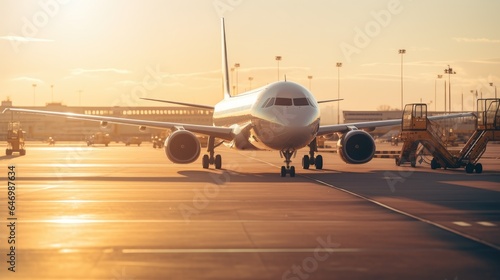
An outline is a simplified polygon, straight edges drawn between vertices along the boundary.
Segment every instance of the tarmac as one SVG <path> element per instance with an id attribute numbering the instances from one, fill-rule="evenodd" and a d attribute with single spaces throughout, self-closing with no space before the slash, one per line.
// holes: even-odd
<path id="1" fill-rule="evenodd" d="M 408 166 L 397 167 L 392 158 L 376 158 L 364 165 L 349 165 L 341 161 L 337 154 L 324 152 L 324 170 L 300 169 L 301 158 L 308 150 L 299 151 L 293 162 L 297 169 L 296 178 L 280 177 L 278 168 L 283 164 L 278 152 L 235 151 L 224 147 L 217 148 L 223 159 L 223 170 L 201 169 L 201 158 L 193 164 L 181 165 L 169 162 L 163 150 L 154 149 L 147 142 L 139 147 L 113 143 L 108 147 L 100 146 L 88 147 L 83 143 L 58 143 L 54 146 L 38 143 L 28 143 L 26 156 L 0 156 L 3 165 L 5 182 L 0 194 L 0 279 L 330 279 L 500 279 L 500 145 L 491 143 L 481 161 L 484 169 L 483 174 L 466 174 L 463 169 L 431 170 L 425 159 L 415 168 Z M 398 148 L 383 143 L 379 149 L 393 150 Z M 9 173 L 9 166 L 14 166 L 15 178 Z M 14 184 L 16 188 L 9 194 L 8 186 Z"/>

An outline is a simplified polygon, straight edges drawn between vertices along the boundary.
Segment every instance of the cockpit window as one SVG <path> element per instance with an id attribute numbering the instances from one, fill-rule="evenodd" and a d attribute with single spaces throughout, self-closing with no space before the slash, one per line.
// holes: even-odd
<path id="1" fill-rule="evenodd" d="M 272 106 L 274 104 L 275 98 L 273 98 L 275 97 L 271 98 L 267 101 L 263 107 L 264 108 L 266 108 Z"/>
<path id="2" fill-rule="evenodd" d="M 292 106 L 292 99 L 290 98 L 281 98 L 277 97 L 275 103 L 275 105 L 280 106 Z"/>
<path id="3" fill-rule="evenodd" d="M 293 98 L 273 97 L 274 98 L 269 98 L 263 102 L 262 108 L 266 108 L 270 107 L 274 105 L 279 106 L 311 106 L 315 107 L 314 106 L 309 99 L 304 97 L 300 98 Z"/>
<path id="4" fill-rule="evenodd" d="M 308 98 L 294 98 L 293 101 L 294 106 L 308 106 L 309 104 L 308 100 L 306 99 Z"/>
<path id="5" fill-rule="evenodd" d="M 313 102 L 312 102 L 308 99 L 307 99 L 309 103 L 312 107 L 316 108 L 316 107 Z"/>

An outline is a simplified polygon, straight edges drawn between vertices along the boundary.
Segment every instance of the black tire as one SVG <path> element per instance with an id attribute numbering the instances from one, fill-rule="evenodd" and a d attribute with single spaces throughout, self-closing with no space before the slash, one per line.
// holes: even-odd
<path id="1" fill-rule="evenodd" d="M 281 177 L 286 177 L 287 171 L 284 165 L 283 167 L 282 165 L 281 170 L 281 174 L 280 172 Z"/>
<path id="2" fill-rule="evenodd" d="M 293 166 L 291 166 L 289 170 L 290 176 L 291 177 L 295 177 L 295 167 Z"/>
<path id="3" fill-rule="evenodd" d="M 317 157 L 316 155 L 315 164 L 316 169 L 321 170 L 323 167 L 323 159 L 321 155 L 318 155 Z"/>
<path id="4" fill-rule="evenodd" d="M 108 143 L 106 143 L 105 146 L 108 147 Z"/>
<path id="5" fill-rule="evenodd" d="M 302 165 L 303 169 L 309 169 L 310 163 L 310 159 L 308 155 L 304 155 L 303 159 L 302 160 Z"/>
<path id="6" fill-rule="evenodd" d="M 204 155 L 202 159 L 202 166 L 204 169 L 208 169 L 209 167 L 209 157 L 208 155 Z"/>
<path id="7" fill-rule="evenodd" d="M 468 163 L 465 167 L 465 169 L 466 173 L 471 174 L 469 173 L 473 173 L 474 169 L 474 165 L 472 163 Z"/>
<path id="8" fill-rule="evenodd" d="M 156 149 L 156 143 L 153 143 L 153 148 Z"/>
<path id="9" fill-rule="evenodd" d="M 400 161 L 399 157 L 396 157 L 395 160 L 395 164 L 398 166 L 400 166 Z"/>
<path id="10" fill-rule="evenodd" d="M 477 163 L 474 168 L 475 172 L 479 174 L 481 174 L 483 170 L 483 167 L 481 163 Z"/>
<path id="11" fill-rule="evenodd" d="M 221 155 L 216 155 L 214 165 L 215 163 L 215 168 L 217 169 L 221 169 L 222 165 L 222 160 Z"/>
<path id="12" fill-rule="evenodd" d="M 436 169 L 440 167 L 440 165 L 434 157 L 431 161 L 431 169 Z"/>
<path id="13" fill-rule="evenodd" d="M 20 155 L 22 156 L 26 155 L 26 150 L 22 149 L 24 150 L 20 150 Z"/>
<path id="14" fill-rule="evenodd" d="M 12 155 L 12 150 L 10 149 L 6 149 L 6 155 L 10 155 L 8 156 Z"/>

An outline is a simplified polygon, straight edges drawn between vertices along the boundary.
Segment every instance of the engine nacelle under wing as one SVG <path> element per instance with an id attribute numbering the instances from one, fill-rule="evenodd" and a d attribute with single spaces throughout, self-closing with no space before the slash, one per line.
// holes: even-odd
<path id="1" fill-rule="evenodd" d="M 347 163 L 352 164 L 362 164 L 370 161 L 373 157 L 375 153 L 376 148 L 375 143 L 373 139 L 370 134 L 364 131 L 360 130 L 352 130 L 342 135 L 338 141 L 337 148 L 338 146 L 338 152 L 342 160 Z"/>
<path id="2" fill-rule="evenodd" d="M 168 159 L 174 163 L 182 164 L 186 164 L 191 163 L 197 160 L 200 154 L 201 148 L 200 142 L 196 136 L 192 133 L 188 131 L 184 130 L 178 130 L 171 133 L 165 141 L 164 149 Z"/>

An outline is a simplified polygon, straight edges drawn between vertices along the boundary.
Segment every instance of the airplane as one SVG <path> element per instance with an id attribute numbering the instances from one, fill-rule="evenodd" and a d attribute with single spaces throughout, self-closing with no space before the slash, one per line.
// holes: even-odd
<path id="1" fill-rule="evenodd" d="M 201 145 L 195 133 L 209 136 L 206 154 L 202 158 L 202 166 L 205 170 L 212 165 L 217 169 L 222 169 L 222 158 L 220 154 L 215 155 L 215 149 L 222 144 L 239 150 L 278 150 L 281 157 L 285 159 L 280 173 L 281 177 L 295 177 L 296 172 L 291 160 L 301 148 L 309 147 L 309 154 L 302 157 L 302 169 L 309 169 L 310 165 L 318 169 L 323 169 L 323 156 L 316 155 L 317 149 L 316 137 L 339 133 L 338 150 L 341 159 L 348 164 L 361 164 L 369 162 L 373 157 L 376 149 L 375 142 L 371 135 L 365 131 L 383 126 L 393 126 L 401 124 L 401 119 L 320 126 L 320 115 L 319 104 L 336 100 L 317 101 L 311 92 L 302 85 L 289 81 L 278 81 L 256 89 L 234 96 L 230 93 L 229 74 L 224 18 L 221 18 L 222 72 L 224 96 L 223 100 L 213 106 L 144 98 L 150 100 L 188 106 L 213 109 L 213 126 L 144 120 L 49 111 L 14 108 L 4 110 L 27 113 L 65 117 L 93 121 L 99 121 L 101 126 L 105 127 L 110 123 L 130 125 L 137 125 L 141 131 L 148 127 L 172 130 L 165 142 L 164 148 L 167 158 L 175 164 L 188 164 L 197 160 L 201 152 Z M 428 117 L 433 120 L 458 117 L 471 116 L 471 112 Z"/>

